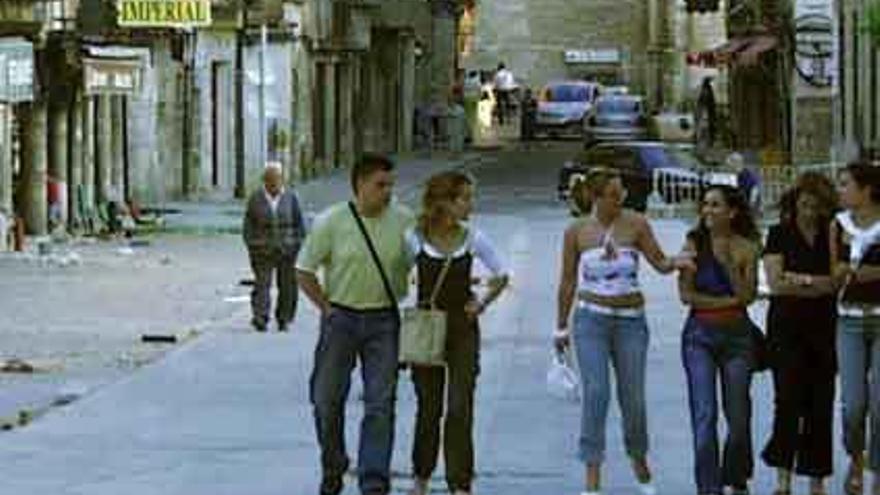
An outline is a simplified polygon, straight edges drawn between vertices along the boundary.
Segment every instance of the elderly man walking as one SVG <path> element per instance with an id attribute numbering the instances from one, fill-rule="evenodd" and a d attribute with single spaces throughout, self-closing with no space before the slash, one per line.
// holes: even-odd
<path id="1" fill-rule="evenodd" d="M 386 495 L 390 489 L 390 468 L 394 431 L 394 415 L 400 325 L 397 304 L 407 291 L 407 276 L 412 263 L 405 247 L 405 232 L 413 222 L 412 213 L 391 201 L 394 182 L 393 163 L 385 156 L 368 154 L 360 158 L 351 171 L 354 200 L 336 204 L 321 214 L 306 240 L 297 267 L 300 287 L 321 312 L 320 335 L 315 352 L 310 391 L 318 440 L 321 450 L 322 481 L 320 495 L 338 495 L 343 489 L 343 476 L 349 465 L 344 439 L 344 409 L 350 386 L 351 375 L 357 361 L 361 363 L 364 395 L 364 416 L 361 423 L 358 459 L 358 474 L 360 490 L 363 495 Z"/>
<path id="2" fill-rule="evenodd" d="M 298 199 L 292 190 L 284 187 L 283 173 L 280 166 L 271 164 L 263 172 L 263 186 L 249 197 L 243 224 L 243 237 L 247 247 L 254 278 L 254 285 L 251 293 L 252 325 L 256 331 L 266 332 L 271 306 L 270 295 L 273 272 L 277 279 L 277 295 L 275 315 L 279 331 L 286 331 L 295 316 L 298 294 L 295 266 L 297 254 L 305 236 L 305 226 Z"/>

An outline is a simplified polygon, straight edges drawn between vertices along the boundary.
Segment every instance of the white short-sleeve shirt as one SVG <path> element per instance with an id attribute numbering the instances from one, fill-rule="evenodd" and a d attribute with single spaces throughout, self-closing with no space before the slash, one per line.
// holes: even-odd
<path id="1" fill-rule="evenodd" d="M 495 277 L 509 275 L 509 270 L 489 238 L 476 228 L 468 228 L 466 239 L 458 249 L 450 255 L 455 259 L 469 252 Z M 422 250 L 427 255 L 436 259 L 444 259 L 446 255 L 423 238 L 414 227 L 407 231 L 406 242 L 410 256 L 414 259 Z"/>

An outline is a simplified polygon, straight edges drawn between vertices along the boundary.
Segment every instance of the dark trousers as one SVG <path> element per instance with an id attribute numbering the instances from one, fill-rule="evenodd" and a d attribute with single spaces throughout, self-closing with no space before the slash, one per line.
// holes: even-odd
<path id="1" fill-rule="evenodd" d="M 508 90 L 504 90 L 496 89 L 496 100 L 498 119 L 500 125 L 504 125 L 512 109 L 512 104 L 511 100 L 512 96 L 512 91 Z"/>
<path id="2" fill-rule="evenodd" d="M 314 366 L 310 381 L 310 395 L 318 440 L 321 450 L 321 466 L 324 479 L 336 479 L 339 483 L 349 464 L 345 443 L 345 406 L 351 383 L 351 375 L 357 360 L 360 360 L 363 383 L 364 416 L 361 423 L 358 459 L 358 474 L 360 490 L 364 495 L 386 495 L 390 489 L 390 466 L 394 434 L 394 413 L 398 358 L 399 334 L 399 318 L 395 310 L 378 311 L 354 311 L 335 307 L 322 321 L 319 340 L 315 351 Z"/>
<path id="3" fill-rule="evenodd" d="M 441 440 L 441 419 L 443 424 L 442 438 L 447 484 L 451 492 L 458 490 L 470 491 L 474 470 L 473 426 L 475 385 L 478 372 L 478 358 L 479 332 L 473 323 L 465 322 L 463 316 L 454 319 L 451 314 L 451 322 L 447 346 L 447 367 L 412 367 L 412 376 L 417 397 L 417 414 L 412 459 L 415 476 L 424 479 L 429 479 L 436 466 Z M 446 404 L 444 419 L 444 396 Z"/>
<path id="4" fill-rule="evenodd" d="M 750 396 L 751 374 L 754 360 L 751 336 L 746 325 L 717 328 L 703 324 L 692 314 L 687 320 L 682 338 L 682 357 L 687 377 L 694 448 L 696 484 L 699 494 L 721 494 L 723 486 L 741 486 L 746 484 L 752 474 L 753 468 L 751 433 L 751 400 Z M 718 407 L 717 393 L 719 377 L 722 391 L 722 406 L 727 425 L 727 437 L 723 450 L 723 457 L 719 460 L 719 446 L 717 429 Z"/>
<path id="5" fill-rule="evenodd" d="M 772 435 L 762 453 L 762 457 L 766 464 L 772 467 L 790 470 L 794 469 L 797 474 L 814 477 L 824 477 L 832 474 L 832 441 L 833 407 L 835 392 L 834 342 L 833 333 L 829 333 L 826 345 L 821 347 L 802 336 L 785 340 L 787 344 L 776 353 L 772 370 L 775 394 L 775 412 Z"/>
<path id="6" fill-rule="evenodd" d="M 296 255 L 286 255 L 276 250 L 263 252 L 251 252 L 249 256 L 251 266 L 254 276 L 254 284 L 251 294 L 251 301 L 252 317 L 255 322 L 265 325 L 269 319 L 271 300 L 270 296 L 273 272 L 276 274 L 277 294 L 275 313 L 276 320 L 285 325 L 294 319 L 298 300 L 298 290 L 295 267 Z"/>

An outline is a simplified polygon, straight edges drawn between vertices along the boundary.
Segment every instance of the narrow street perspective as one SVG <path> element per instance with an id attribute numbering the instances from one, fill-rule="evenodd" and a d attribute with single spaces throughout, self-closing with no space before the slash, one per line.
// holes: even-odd
<path id="1" fill-rule="evenodd" d="M 642 0 L 0 0 L 0 494 L 33 495 L 532 495 L 880 495 L 880 76 L 880 2 L 873 0 Z"/>

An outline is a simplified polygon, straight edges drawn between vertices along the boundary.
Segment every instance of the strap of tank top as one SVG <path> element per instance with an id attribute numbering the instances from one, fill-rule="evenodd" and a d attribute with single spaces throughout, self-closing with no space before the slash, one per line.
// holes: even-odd
<path id="1" fill-rule="evenodd" d="M 437 280 L 436 280 L 429 300 L 429 304 L 432 309 L 434 309 L 436 304 L 436 299 L 443 284 L 444 283 L 449 270 L 452 263 L 452 256 L 447 256 L 443 266 Z"/>

